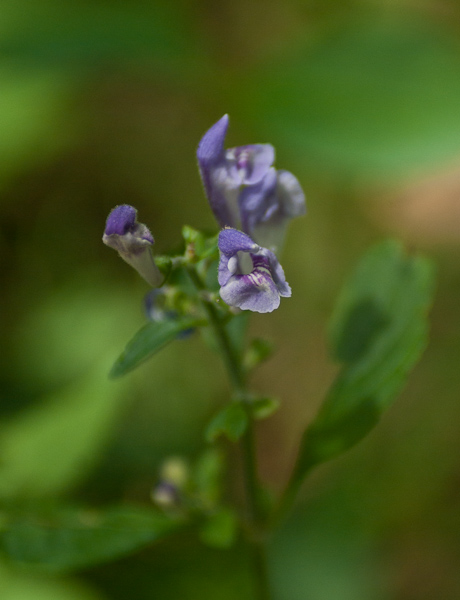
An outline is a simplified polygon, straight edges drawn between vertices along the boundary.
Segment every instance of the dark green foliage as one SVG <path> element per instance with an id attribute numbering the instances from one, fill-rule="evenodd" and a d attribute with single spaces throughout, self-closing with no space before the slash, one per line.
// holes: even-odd
<path id="1" fill-rule="evenodd" d="M 221 435 L 225 435 L 229 439 L 234 442 L 238 440 L 247 429 L 248 421 L 248 414 L 241 402 L 235 401 L 226 406 L 220 411 L 215 416 L 211 421 L 206 431 L 206 439 L 211 442 Z"/>
<path id="2" fill-rule="evenodd" d="M 117 507 L 104 511 L 85 509 L 61 508 L 53 512 L 12 517 L 4 525 L 0 534 L 0 549 L 7 558 L 15 562 L 53 572 L 77 570 L 115 559 L 140 549 L 179 528 L 183 523 L 150 509 L 130 507 Z"/>
<path id="3" fill-rule="evenodd" d="M 344 364 L 315 420 L 308 427 L 303 437 L 300 456 L 296 469 L 295 478 L 299 479 L 314 466 L 344 452 L 363 438 L 375 425 L 384 411 L 388 408 L 404 384 L 408 374 L 426 345 L 428 327 L 427 312 L 431 302 L 433 287 L 433 268 L 425 258 L 406 256 L 400 244 L 390 241 L 373 247 L 365 256 L 344 288 L 342 292 L 332 318 L 330 330 L 330 344 L 332 356 Z"/>
<path id="4" fill-rule="evenodd" d="M 181 333 L 198 326 L 203 323 L 198 319 L 186 316 L 158 322 L 152 322 L 148 323 L 139 330 L 127 345 L 124 351 L 114 364 L 110 373 L 110 377 L 118 377 L 124 375 L 138 366 L 173 340 Z"/>

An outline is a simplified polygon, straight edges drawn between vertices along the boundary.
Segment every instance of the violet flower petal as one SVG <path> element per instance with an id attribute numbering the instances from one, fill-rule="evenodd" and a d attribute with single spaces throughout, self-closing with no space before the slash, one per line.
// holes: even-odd
<path id="1" fill-rule="evenodd" d="M 206 132 L 200 142 L 197 151 L 197 157 L 201 176 L 210 205 L 218 221 L 221 226 L 241 227 L 241 220 L 238 202 L 238 198 L 242 185 L 252 185 L 259 182 L 273 163 L 275 154 L 274 149 L 270 144 L 257 144 L 238 147 L 224 151 L 224 144 L 229 122 L 228 115 L 225 115 Z"/>
<path id="2" fill-rule="evenodd" d="M 200 173 L 208 200 L 217 220 L 221 226 L 237 224 L 228 203 L 228 196 L 232 194 L 232 189 L 237 190 L 238 184 L 229 177 L 225 163 L 224 143 L 229 123 L 229 115 L 225 115 L 207 131 L 202 138 L 198 146 L 197 152 L 197 156 Z M 237 197 L 237 191 L 233 194 Z M 233 202 L 236 204 L 237 200 Z"/>
<path id="3" fill-rule="evenodd" d="M 261 245 L 280 252 L 283 243 L 288 223 L 292 218 L 306 214 L 305 196 L 298 181 L 289 171 L 271 169 L 259 184 L 246 187 L 241 193 L 239 199 L 240 212 L 242 216 L 243 228 Z"/>
<path id="4" fill-rule="evenodd" d="M 259 223 L 266 219 L 266 212 L 272 212 L 279 208 L 275 192 L 277 183 L 277 171 L 272 167 L 268 171 L 263 179 L 255 185 L 248 186 L 242 190 L 239 199 L 240 212 L 242 216 L 242 229 L 250 234 Z"/>
<path id="5" fill-rule="evenodd" d="M 197 156 L 200 167 L 204 165 L 208 166 L 220 162 L 224 156 L 224 144 L 229 122 L 229 116 L 226 114 L 207 131 L 202 138 L 198 146 L 197 152 Z"/>
<path id="6" fill-rule="evenodd" d="M 278 170 L 278 177 L 276 193 L 279 199 L 283 214 L 287 217 L 292 218 L 305 215 L 306 213 L 306 207 L 305 196 L 298 180 L 292 173 L 284 170 Z"/>
<path id="7" fill-rule="evenodd" d="M 225 152 L 225 156 L 230 176 L 241 184 L 248 185 L 252 185 L 258 183 L 265 175 L 274 162 L 275 156 L 275 151 L 272 145 L 268 144 L 254 144 L 229 149 Z"/>

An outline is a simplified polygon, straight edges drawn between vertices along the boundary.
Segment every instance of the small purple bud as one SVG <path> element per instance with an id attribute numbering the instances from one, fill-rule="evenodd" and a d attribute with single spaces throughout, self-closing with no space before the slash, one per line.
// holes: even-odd
<path id="1" fill-rule="evenodd" d="M 166 509 L 176 507 L 180 505 L 181 498 L 181 494 L 189 480 L 189 469 L 186 463 L 179 457 L 171 457 L 163 463 L 160 473 L 160 479 L 158 483 L 153 489 L 151 493 L 151 497 L 154 502 Z"/>
<path id="2" fill-rule="evenodd" d="M 138 271 L 141 276 L 153 287 L 158 287 L 163 282 L 163 277 L 155 263 L 151 251 L 151 247 L 154 242 L 154 238 L 146 225 L 137 222 L 137 210 L 129 205 L 121 205 L 114 208 L 109 215 L 106 222 L 106 227 L 102 238 L 104 243 L 118 251 L 119 255 L 129 264 Z"/>
<path id="3" fill-rule="evenodd" d="M 220 294 L 223 300 L 230 306 L 237 307 L 243 310 L 249 310 L 261 313 L 271 312 L 280 306 L 280 296 L 291 297 L 291 290 L 285 278 L 284 272 L 273 252 L 254 243 L 248 235 L 234 229 L 228 228 L 220 232 L 218 242 L 220 257 L 218 280 L 221 287 Z"/>
<path id="4" fill-rule="evenodd" d="M 139 228 L 143 228 L 142 235 L 144 240 L 152 244 L 154 243 L 154 239 L 147 227 L 141 224 L 137 223 L 136 217 L 137 215 L 137 210 L 129 205 L 120 205 L 111 211 L 107 219 L 105 231 L 105 235 L 109 236 L 114 234 L 121 236 L 131 233 L 135 233 Z"/>

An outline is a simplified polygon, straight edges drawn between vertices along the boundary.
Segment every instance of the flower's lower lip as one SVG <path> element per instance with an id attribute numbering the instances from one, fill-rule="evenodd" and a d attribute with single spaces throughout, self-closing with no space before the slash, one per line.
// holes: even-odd
<path id="1" fill-rule="evenodd" d="M 230 306 L 262 313 L 273 312 L 279 305 L 281 296 L 290 297 L 290 289 L 284 277 L 284 273 L 275 256 L 272 252 L 254 244 L 248 235 L 232 228 L 225 228 L 219 235 L 218 246 L 221 253 L 218 278 L 221 286 L 220 293 L 223 300 Z M 256 247 L 256 252 L 252 249 Z"/>

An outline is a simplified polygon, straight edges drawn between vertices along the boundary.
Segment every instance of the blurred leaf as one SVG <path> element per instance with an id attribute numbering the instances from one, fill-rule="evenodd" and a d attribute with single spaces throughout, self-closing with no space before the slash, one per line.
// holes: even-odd
<path id="1" fill-rule="evenodd" d="M 274 598 L 294 600 L 382 600 L 394 597 L 392 590 L 392 582 L 382 570 L 381 555 L 378 550 L 380 540 L 372 536 L 372 528 L 363 526 L 361 511 L 363 507 L 361 499 L 355 496 L 345 497 L 332 485 L 333 490 L 321 490 L 317 496 L 314 492 L 309 499 L 307 505 L 301 506 L 290 516 L 285 525 L 276 532 L 271 545 L 271 579 Z"/>
<path id="2" fill-rule="evenodd" d="M 54 71 L 36 71 L 28 69 L 8 68 L 2 63 L 0 67 L 0 76 L 2 83 L 2 92 L 0 96 L 0 126 L 2 133 L 0 140 L 0 183 L 16 175 L 19 170 L 31 164 L 40 165 L 53 158 L 78 139 L 77 119 L 69 119 L 69 100 L 76 87 L 77 81 L 75 75 Z"/>
<path id="3" fill-rule="evenodd" d="M 46 399 L 43 404 L 21 413 L 13 420 L 0 428 L 0 496 L 11 498 L 19 496 L 42 496 L 60 493 L 85 477 L 90 467 L 98 460 L 100 451 L 104 446 L 116 420 L 120 413 L 123 387 L 114 388 L 106 378 L 107 361 L 103 360 L 93 372 L 81 377 L 79 382 L 67 386 Z"/>
<path id="4" fill-rule="evenodd" d="M 206 437 L 207 441 L 212 442 L 221 435 L 225 435 L 230 441 L 236 442 L 242 436 L 246 429 L 248 424 L 248 416 L 246 410 L 239 401 L 234 401 L 226 406 L 212 419 L 207 428 L 206 433 Z"/>
<path id="5" fill-rule="evenodd" d="M 390 241 L 373 247 L 364 257 L 341 293 L 331 321 L 330 342 L 334 356 L 344 364 L 316 418 L 304 433 L 294 479 L 299 480 L 314 466 L 343 452 L 361 440 L 376 424 L 402 387 L 411 368 L 419 357 L 426 344 L 428 327 L 427 313 L 433 295 L 433 271 L 431 263 L 420 257 L 406 257 L 400 244 Z"/>
<path id="6" fill-rule="evenodd" d="M 5 525 L 0 533 L 0 549 L 12 562 L 36 567 L 51 572 L 59 572 L 80 569 L 118 558 L 141 548 L 177 530 L 182 523 L 152 509 L 146 509 L 126 507 L 117 507 L 104 511 L 64 508 L 47 513 L 13 518 Z"/>
<path id="7" fill-rule="evenodd" d="M 154 257 L 155 263 L 163 275 L 165 281 L 167 280 L 171 272 L 172 266 L 172 262 L 170 257 L 168 256 L 156 256 Z"/>
<path id="8" fill-rule="evenodd" d="M 193 245 L 194 255 L 198 260 L 207 258 L 208 259 L 212 258 L 217 261 L 218 257 L 218 251 L 217 242 L 218 234 L 207 234 L 197 230 L 185 224 L 182 229 L 182 235 L 187 246 L 188 245 Z"/>
<path id="9" fill-rule="evenodd" d="M 110 373 L 110 376 L 115 378 L 124 375 L 138 366 L 176 338 L 181 333 L 187 330 L 203 325 L 203 321 L 189 316 L 179 317 L 174 319 L 148 323 L 138 331 L 128 344 L 123 352 L 114 364 Z"/>
<path id="10" fill-rule="evenodd" d="M 4 565 L 0 563 L 0 589 L 2 600 L 103 600 L 105 597 L 76 581 L 65 581 L 62 579 L 56 580 L 46 576 L 32 575 L 26 574 L 23 570 L 9 569 Z"/>
<path id="11" fill-rule="evenodd" d="M 98 569 L 94 576 L 99 587 L 103 587 L 107 600 L 157 600 L 162 599 L 177 600 L 254 600 L 254 581 L 251 567 L 251 555 L 245 543 L 241 542 L 224 551 L 218 551 L 203 544 L 194 535 L 187 538 L 155 545 L 149 551 L 148 556 L 117 563 L 113 568 Z"/>
<path id="12" fill-rule="evenodd" d="M 262 398 L 257 398 L 251 402 L 251 408 L 254 418 L 259 420 L 267 418 L 276 412 L 280 408 L 280 403 L 278 399 L 270 397 L 266 397 Z"/>
<path id="13" fill-rule="evenodd" d="M 202 527 L 200 533 L 200 537 L 203 542 L 208 545 L 219 548 L 228 548 L 232 546 L 236 538 L 237 530 L 237 519 L 234 511 L 228 508 L 221 508 L 209 517 L 205 524 Z"/>
<path id="14" fill-rule="evenodd" d="M 251 370 L 253 369 L 266 360 L 273 354 L 274 348 L 273 343 L 266 340 L 259 338 L 255 338 L 257 339 L 252 340 L 248 349 L 244 357 L 244 365 L 247 370 Z"/>
<path id="15" fill-rule="evenodd" d="M 130 294 L 130 290 L 126 290 L 115 281 L 105 282 L 101 272 L 74 268 L 72 279 L 54 290 L 32 306 L 27 306 L 24 312 L 23 320 L 15 330 L 15 358 L 18 363 L 18 377 L 24 377 L 25 372 L 32 381 L 35 389 L 56 389 L 85 376 L 103 356 L 113 355 L 113 348 L 120 347 L 135 328 L 139 327 L 138 302 Z M 43 352 L 43 340 L 46 340 L 46 352 Z"/>
<path id="16" fill-rule="evenodd" d="M 224 468 L 224 457 L 222 453 L 218 448 L 213 447 L 206 450 L 199 458 L 195 466 L 193 474 L 193 482 L 195 486 L 197 495 L 202 503 L 209 507 L 214 506 L 220 498 L 222 487 L 222 483 Z"/>
<path id="17" fill-rule="evenodd" d="M 271 57 L 266 66 L 259 64 L 244 77 L 231 78 L 225 72 L 224 93 L 231 94 L 232 102 L 254 127 L 266 133 L 268 122 L 272 132 L 270 139 L 284 146 L 291 156 L 302 157 L 302 163 L 320 165 L 329 172 L 355 174 L 365 177 L 400 177 L 410 169 L 427 167 L 433 169 L 460 153 L 460 80 L 457 75 L 460 69 L 460 50 L 454 36 L 431 23 L 411 16 L 405 19 L 363 19 L 345 22 L 333 32 L 314 41 L 300 42 L 280 57 Z"/>

